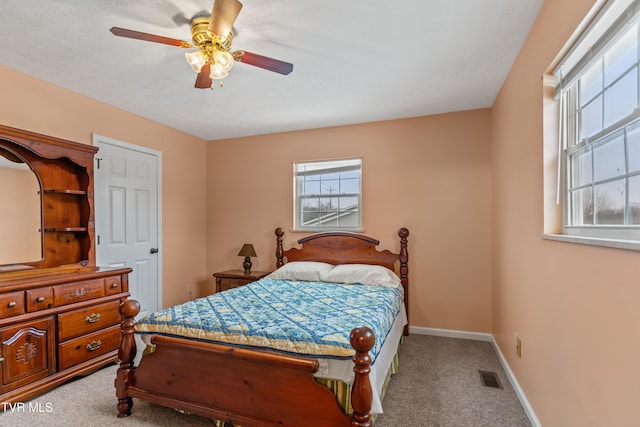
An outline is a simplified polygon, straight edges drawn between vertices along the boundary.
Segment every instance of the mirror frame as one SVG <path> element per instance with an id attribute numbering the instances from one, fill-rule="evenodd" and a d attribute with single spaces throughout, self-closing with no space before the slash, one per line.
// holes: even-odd
<path id="1" fill-rule="evenodd" d="M 10 162 L 23 163 L 34 176 L 37 182 L 38 187 L 39 209 L 39 220 L 38 224 L 39 240 L 39 258 L 31 260 L 21 260 L 17 259 L 8 263 L 0 261 L 0 268 L 10 268 L 10 266 L 29 265 L 42 262 L 44 259 L 44 236 L 43 229 L 44 225 L 43 218 L 43 205 L 42 190 L 43 188 L 41 178 L 28 161 L 5 144 L 0 144 L 0 155 Z M 11 156 L 7 156 L 2 153 L 7 153 Z"/>
<path id="2" fill-rule="evenodd" d="M 41 187 L 42 255 L 42 261 L 20 264 L 17 268 L 51 268 L 65 266 L 96 267 L 95 255 L 94 184 L 94 155 L 98 151 L 97 147 L 7 126 L 0 124 L 0 146 L 23 160 L 37 176 Z M 0 274 L 8 270 L 0 265 Z"/>

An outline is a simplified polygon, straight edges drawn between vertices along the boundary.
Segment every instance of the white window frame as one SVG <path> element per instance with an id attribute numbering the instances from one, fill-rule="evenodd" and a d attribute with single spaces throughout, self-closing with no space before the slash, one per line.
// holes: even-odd
<path id="1" fill-rule="evenodd" d="M 362 158 L 337 159 L 293 162 L 294 231 L 343 231 L 358 232 L 362 231 Z M 303 203 L 304 199 L 318 199 L 321 211 L 319 218 L 312 220 L 305 220 L 303 212 Z M 336 200 L 340 201 L 353 198 L 357 199 L 356 205 L 345 207 L 338 205 L 338 207 L 332 206 L 330 211 L 322 211 L 321 200 L 327 200 L 331 203 Z M 345 172 L 357 172 L 358 187 L 356 191 L 346 191 L 342 188 L 345 181 L 356 179 L 352 177 L 342 177 Z M 322 176 L 339 173 L 337 180 L 338 188 L 331 187 L 329 193 L 322 184 Z M 340 224 L 341 215 L 349 214 L 352 218 L 355 212 L 356 225 L 348 225 Z M 314 178 L 313 182 L 319 183 L 317 188 L 309 182 L 305 185 L 307 177 Z M 339 225 L 324 225 L 323 221 L 335 221 Z M 334 174 L 331 180 L 335 183 L 336 179 Z M 338 191 L 333 194 L 331 190 Z M 313 187 L 313 191 L 308 190 Z"/>
<path id="2" fill-rule="evenodd" d="M 630 223 L 629 179 L 639 179 L 640 171 L 629 169 L 628 129 L 640 126 L 640 64 L 636 63 L 622 74 L 633 73 L 637 87 L 635 110 L 629 112 L 614 123 L 607 124 L 595 134 L 584 137 L 581 134 L 582 107 L 586 107 L 586 100 L 580 100 L 580 80 L 591 68 L 593 64 L 602 59 L 616 41 L 629 31 L 630 27 L 638 23 L 640 14 L 640 0 L 608 0 L 585 29 L 555 70 L 560 118 L 559 176 L 561 180 L 562 191 L 563 235 L 603 239 L 640 241 L 640 223 Z M 617 183 L 624 194 L 622 220 L 622 224 L 598 224 L 596 186 Z M 595 171 L 593 150 L 605 146 L 612 147 L 614 139 L 624 147 L 624 170 L 614 176 L 599 180 L 595 175 Z M 588 215 L 577 216 L 572 201 L 573 194 L 584 191 L 585 198 L 590 197 L 593 221 L 589 224 L 582 221 Z M 575 168 L 571 161 L 578 153 L 591 150 L 592 155 L 584 157 L 588 162 L 583 164 L 582 168 Z M 576 183 L 577 171 L 581 172 L 588 171 L 591 176 L 580 183 Z M 640 51 L 640 23 L 635 37 L 638 37 L 638 51 Z M 602 93 L 615 84 L 616 80 L 608 86 L 603 85 Z M 603 117 L 606 112 L 603 106 Z"/>

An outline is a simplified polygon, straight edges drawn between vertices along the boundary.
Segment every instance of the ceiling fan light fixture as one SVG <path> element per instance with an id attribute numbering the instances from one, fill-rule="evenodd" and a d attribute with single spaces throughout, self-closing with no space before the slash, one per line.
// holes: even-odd
<path id="1" fill-rule="evenodd" d="M 216 63 L 210 66 L 210 78 L 213 80 L 219 80 L 224 78 L 228 75 L 228 71 L 224 69 L 225 68 L 218 63 Z"/>
<path id="2" fill-rule="evenodd" d="M 199 73 L 206 62 L 206 57 L 199 50 L 194 52 L 189 52 L 185 53 L 185 57 L 188 63 L 195 72 Z"/>
<path id="3" fill-rule="evenodd" d="M 220 65 L 221 68 L 228 72 L 232 68 L 234 61 L 232 54 L 225 50 L 219 50 L 214 53 L 213 57 L 216 65 Z"/>
<path id="4" fill-rule="evenodd" d="M 185 53 L 185 58 L 190 67 L 197 73 L 196 81 L 194 87 L 200 89 L 212 87 L 212 80 L 219 80 L 222 87 L 222 79 L 226 77 L 235 62 L 242 62 L 246 64 L 284 75 L 290 74 L 293 69 L 293 64 L 246 51 L 230 51 L 233 38 L 233 25 L 242 7 L 242 3 L 237 0 L 214 0 L 211 16 L 205 13 L 198 13 L 191 21 L 191 32 L 193 44 L 182 40 L 113 26 L 109 31 L 115 36 L 152 42 L 188 49 L 197 47 L 198 51 Z M 220 36 L 226 32 L 226 36 Z"/>

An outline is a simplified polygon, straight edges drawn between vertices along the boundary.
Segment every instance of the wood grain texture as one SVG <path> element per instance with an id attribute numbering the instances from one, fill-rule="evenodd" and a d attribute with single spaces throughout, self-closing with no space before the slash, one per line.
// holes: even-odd
<path id="1" fill-rule="evenodd" d="M 315 359 L 283 355 L 278 353 L 246 349 L 176 337 L 152 336 L 151 341 L 155 348 L 153 352 L 144 356 L 137 367 L 133 364 L 137 351 L 134 335 L 135 318 L 140 308 L 139 303 L 131 299 L 121 304 L 120 312 L 124 320 L 121 327 L 122 337 L 119 351 L 120 365 L 115 382 L 119 417 L 131 415 L 134 397 L 150 402 L 249 427 L 267 426 L 312 427 L 324 426 L 339 427 L 370 427 L 372 392 L 369 378 L 371 359 L 369 353 L 375 342 L 375 336 L 368 327 L 352 329 L 350 342 L 355 351 L 353 358 L 355 378 L 351 389 L 352 416 L 346 415 L 331 392 L 315 380 L 313 375 L 320 363 Z M 285 255 L 288 260 L 324 261 L 334 263 L 358 263 L 383 265 L 393 269 L 398 262 L 405 275 L 403 285 L 408 287 L 407 244 L 408 229 L 400 229 L 401 247 L 400 254 L 376 250 L 378 241 L 366 236 L 347 233 L 322 233 L 299 240 L 303 248 L 284 251 L 282 247 L 283 228 L 275 230 L 277 265 L 283 265 Z"/>
<path id="2" fill-rule="evenodd" d="M 129 296 L 127 275 L 131 268 L 100 268 L 95 265 L 93 186 L 93 162 L 97 147 L 0 125 L 0 156 L 27 164 L 35 175 L 39 184 L 41 223 L 38 227 L 41 234 L 42 256 L 39 261 L 20 263 L 20 268 L 0 269 L 0 354 L 3 358 L 0 379 L 0 401 L 5 402 L 24 402 L 57 386 L 75 376 L 88 374 L 117 359 L 116 350 L 120 340 L 119 304 Z M 17 243 L 6 239 L 0 243 L 11 250 Z M 3 203 L 16 203 L 16 200 L 6 198 Z M 12 218 L 1 218 L 12 225 Z"/>
<path id="3" fill-rule="evenodd" d="M 0 148 L 28 164 L 36 175 L 41 185 L 42 211 L 43 256 L 41 260 L 24 264 L 37 268 L 45 268 L 78 263 L 88 266 L 95 266 L 95 233 L 93 195 L 94 188 L 93 157 L 98 148 L 28 131 L 0 125 Z"/>

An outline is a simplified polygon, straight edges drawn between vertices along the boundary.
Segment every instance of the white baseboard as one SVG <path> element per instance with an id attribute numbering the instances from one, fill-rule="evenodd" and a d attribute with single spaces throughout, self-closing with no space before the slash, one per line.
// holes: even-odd
<path id="1" fill-rule="evenodd" d="M 453 338 L 469 339 L 473 340 L 482 341 L 493 342 L 493 336 L 488 333 L 470 332 L 464 331 L 443 329 L 431 328 L 415 326 L 410 326 L 409 329 L 410 333 L 413 333 L 419 335 L 424 335 L 439 336 Z"/>
<path id="2" fill-rule="evenodd" d="M 414 326 L 409 326 L 410 333 L 418 335 L 426 335 L 466 339 L 481 341 L 491 342 L 497 354 L 504 371 L 525 411 L 526 414 L 533 427 L 541 427 L 541 424 L 512 371 L 498 345 L 493 335 L 488 333 L 471 332 L 455 330 L 442 329 Z"/>
<path id="3" fill-rule="evenodd" d="M 511 369 L 493 336 L 492 337 L 492 343 L 502 365 L 503 369 L 514 389 L 518 398 L 520 401 L 527 416 L 533 427 L 541 427 L 541 424 L 528 400 Z"/>

